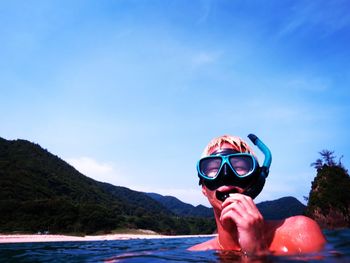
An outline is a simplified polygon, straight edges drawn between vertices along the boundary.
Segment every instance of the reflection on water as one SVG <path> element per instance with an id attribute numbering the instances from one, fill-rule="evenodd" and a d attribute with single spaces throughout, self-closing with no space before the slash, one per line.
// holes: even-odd
<path id="1" fill-rule="evenodd" d="M 279 262 L 342 262 L 350 262 L 350 229 L 342 229 L 344 230 L 326 231 L 324 232 L 328 241 L 325 250 L 319 253 L 299 256 L 277 256 L 255 257 L 246 258 L 233 252 L 206 251 L 194 252 L 185 250 L 190 246 L 204 241 L 208 238 L 185 238 L 163 239 L 143 239 L 87 242 L 63 242 L 41 243 L 0 244 L 0 262 L 106 262 L 110 263 L 115 262 Z"/>

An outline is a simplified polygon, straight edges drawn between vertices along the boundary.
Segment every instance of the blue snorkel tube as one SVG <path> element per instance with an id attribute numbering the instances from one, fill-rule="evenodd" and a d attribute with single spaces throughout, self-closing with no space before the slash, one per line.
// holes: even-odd
<path id="1" fill-rule="evenodd" d="M 265 181 L 269 173 L 269 169 L 272 161 L 272 157 L 271 152 L 267 146 L 255 135 L 253 134 L 249 134 L 248 137 L 253 143 L 255 145 L 261 150 L 265 157 L 263 164 L 260 168 L 259 170 L 257 179 L 255 183 L 251 186 L 246 189 L 243 194 L 247 195 L 254 199 L 262 190 L 265 183 Z"/>
<path id="2" fill-rule="evenodd" d="M 267 146 L 255 135 L 253 134 L 249 134 L 248 137 L 263 153 L 265 157 L 263 164 L 261 168 L 261 175 L 265 177 L 265 178 L 267 177 L 269 173 L 269 169 L 272 161 L 272 156 L 271 152 Z"/>

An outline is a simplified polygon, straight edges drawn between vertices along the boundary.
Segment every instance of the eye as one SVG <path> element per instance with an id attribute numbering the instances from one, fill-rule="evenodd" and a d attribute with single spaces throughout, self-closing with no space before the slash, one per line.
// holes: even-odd
<path id="1" fill-rule="evenodd" d="M 253 163 L 252 158 L 245 156 L 239 156 L 241 157 L 236 157 L 230 158 L 230 162 L 232 166 L 238 174 L 239 175 L 245 175 L 249 173 L 253 168 Z"/>
<path id="2" fill-rule="evenodd" d="M 247 174 L 250 170 L 249 167 L 243 165 L 241 166 L 235 166 L 235 169 L 238 174 L 241 175 Z"/>
<path id="3" fill-rule="evenodd" d="M 216 176 L 218 171 L 218 170 L 219 169 L 214 167 L 210 169 L 206 169 L 204 173 L 205 173 L 205 175 L 212 178 Z"/>
<path id="4" fill-rule="evenodd" d="M 213 158 L 209 158 L 211 159 L 206 159 L 201 162 L 201 170 L 204 175 L 212 178 L 216 176 L 220 167 L 221 163 L 221 159 Z"/>

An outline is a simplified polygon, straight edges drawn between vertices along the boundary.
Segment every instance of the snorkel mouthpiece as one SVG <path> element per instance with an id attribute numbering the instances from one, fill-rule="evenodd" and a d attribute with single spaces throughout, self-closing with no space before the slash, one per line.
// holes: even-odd
<path id="1" fill-rule="evenodd" d="M 221 201 L 224 202 L 228 197 L 232 196 L 233 193 L 223 193 L 216 191 L 216 198 Z"/>

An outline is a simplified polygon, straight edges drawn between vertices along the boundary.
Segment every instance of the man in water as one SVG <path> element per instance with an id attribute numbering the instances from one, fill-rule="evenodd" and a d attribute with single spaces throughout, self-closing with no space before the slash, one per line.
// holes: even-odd
<path id="1" fill-rule="evenodd" d="M 308 217 L 302 216 L 294 216 L 283 220 L 265 221 L 253 200 L 262 190 L 271 162 L 271 154 L 268 148 L 254 135 L 247 136 L 266 154 L 264 164 L 260 167 L 254 154 L 248 144 L 238 137 L 225 135 L 214 139 L 207 145 L 197 165 L 198 174 L 203 193 L 208 199 L 213 208 L 218 233 L 217 237 L 203 243 L 193 246 L 189 250 L 232 250 L 246 255 L 285 254 L 297 254 L 321 251 L 325 243 L 325 239 L 317 223 Z"/>

